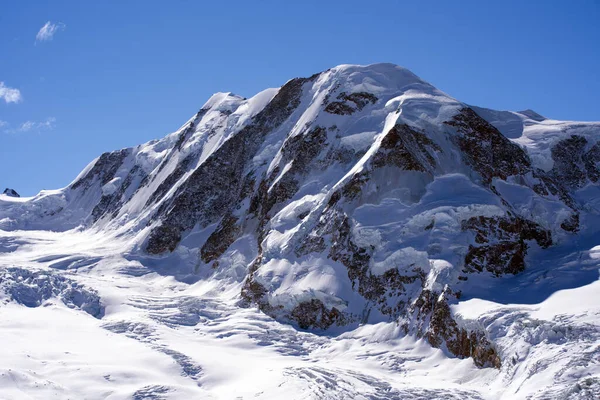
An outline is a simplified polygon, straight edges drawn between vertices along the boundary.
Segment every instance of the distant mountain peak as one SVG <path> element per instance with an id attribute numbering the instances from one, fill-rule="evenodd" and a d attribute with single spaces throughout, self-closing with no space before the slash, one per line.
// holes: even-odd
<path id="1" fill-rule="evenodd" d="M 20 197 L 20 196 L 15 190 L 10 188 L 6 188 L 3 193 L 4 194 L 11 197 Z"/>
<path id="2" fill-rule="evenodd" d="M 524 115 L 529 118 L 531 119 L 539 122 L 544 120 L 547 118 L 545 117 L 531 109 L 525 109 L 527 110 L 518 111 L 518 113 Z"/>

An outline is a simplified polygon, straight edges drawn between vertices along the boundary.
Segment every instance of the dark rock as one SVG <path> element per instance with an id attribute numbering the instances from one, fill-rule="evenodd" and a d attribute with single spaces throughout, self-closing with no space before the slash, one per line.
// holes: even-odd
<path id="1" fill-rule="evenodd" d="M 341 262 L 347 269 L 348 275 L 354 289 L 380 311 L 384 315 L 388 315 L 391 321 L 404 313 L 412 292 L 408 292 L 406 286 L 414 284 L 420 289 L 426 278 L 422 266 L 413 265 L 404 270 L 393 268 L 380 275 L 375 275 L 371 273 L 369 265 L 374 248 L 363 248 L 356 245 L 352 238 L 350 219 L 342 211 L 331 209 L 326 212 L 316 229 L 305 237 L 302 243 L 295 251 L 298 256 L 312 252 L 321 252 L 327 248 L 327 243 L 324 238 L 329 237 L 329 256 L 332 260 Z"/>
<path id="2" fill-rule="evenodd" d="M 298 326 L 303 329 L 326 329 L 335 324 L 344 325 L 344 318 L 342 313 L 337 308 L 332 307 L 329 311 L 319 299 L 312 299 L 309 301 L 301 302 L 291 311 L 291 318 L 298 323 Z"/>
<path id="3" fill-rule="evenodd" d="M 600 180 L 600 143 L 596 143 L 595 145 L 591 147 L 589 151 L 584 155 L 583 160 L 586 170 L 588 177 L 591 181 L 595 183 Z"/>
<path id="4" fill-rule="evenodd" d="M 181 233 L 182 229 L 174 226 L 164 225 L 156 228 L 152 231 L 152 235 L 149 237 L 146 250 L 150 254 L 161 254 L 168 251 L 170 252 L 174 251 L 181 240 Z"/>
<path id="5" fill-rule="evenodd" d="M 498 217 L 488 217 L 478 216 L 462 222 L 462 229 L 473 231 L 476 245 L 471 245 L 465 257 L 465 270 L 469 272 L 488 270 L 497 276 L 507 273 L 516 274 L 525 269 L 525 257 L 528 247 L 526 241 L 535 240 L 543 249 L 552 245 L 551 233 L 532 221 L 510 216 Z"/>
<path id="6" fill-rule="evenodd" d="M 104 153 L 99 158 L 87 174 L 70 186 L 73 190 L 82 187 L 84 192 L 92 185 L 95 180 L 99 180 L 101 185 L 105 185 L 114 178 L 117 171 L 122 164 L 126 157 L 130 155 L 133 149 L 124 149 L 116 151 Z"/>
<path id="7" fill-rule="evenodd" d="M 10 188 L 6 188 L 3 193 L 4 194 L 10 197 L 20 197 L 20 196 L 15 190 Z"/>
<path id="8" fill-rule="evenodd" d="M 303 176 L 315 166 L 311 164 L 322 150 L 327 138 L 326 129 L 321 127 L 317 127 L 303 134 L 299 135 L 287 139 L 283 145 L 281 151 L 281 160 L 271 175 L 268 180 L 269 183 L 274 181 L 282 168 L 287 164 L 291 162 L 291 166 L 286 172 L 273 186 L 272 190 L 267 195 L 266 200 L 263 206 L 264 212 L 270 211 L 274 205 L 289 199 L 298 191 L 298 179 Z"/>
<path id="9" fill-rule="evenodd" d="M 573 213 L 571 216 L 564 220 L 561 224 L 561 228 L 566 231 L 573 233 L 575 233 L 579 231 L 580 227 L 580 218 L 579 213 Z"/>
<path id="10" fill-rule="evenodd" d="M 430 316 L 430 322 L 425 331 L 425 336 L 430 344 L 435 347 L 440 347 L 444 344 L 450 353 L 461 359 L 471 357 L 477 366 L 482 367 L 488 367 L 501 368 L 501 360 L 492 344 L 488 340 L 483 332 L 475 331 L 469 331 L 459 326 L 452 316 L 448 300 L 449 294 L 447 290 L 440 296 L 440 293 L 432 292 L 424 289 L 415 304 L 415 306 L 419 313 L 420 318 Z"/>
<path id="11" fill-rule="evenodd" d="M 240 229 L 236 222 L 239 220 L 234 216 L 230 214 L 223 217 L 218 227 L 209 237 L 201 249 L 201 259 L 206 263 L 213 261 L 218 259 L 236 239 Z"/>
<path id="12" fill-rule="evenodd" d="M 332 114 L 343 115 L 349 115 L 353 114 L 356 110 L 352 107 L 342 102 L 332 102 L 327 105 L 324 110 L 325 111 Z"/>
<path id="13" fill-rule="evenodd" d="M 339 101 L 328 103 L 324 110 L 325 111 L 332 114 L 343 115 L 350 115 L 357 111 L 361 110 L 369 103 L 375 104 L 378 100 L 377 97 L 372 94 L 365 92 L 359 92 L 348 94 L 342 92 L 336 97 Z M 347 104 L 352 103 L 354 104 Z"/>
<path id="14" fill-rule="evenodd" d="M 341 194 L 338 192 L 336 192 L 338 196 L 343 196 L 346 199 L 350 200 L 355 198 L 359 196 L 362 192 L 363 187 L 368 181 L 371 175 L 368 171 L 361 171 L 353 176 L 341 189 Z M 340 200 L 337 198 L 336 202 Z"/>
<path id="15" fill-rule="evenodd" d="M 92 215 L 94 222 L 96 221 L 106 214 L 111 213 L 113 218 L 117 215 L 120 208 L 125 203 L 131 198 L 132 193 L 128 196 L 126 196 L 126 192 L 130 187 L 132 183 L 135 179 L 143 180 L 146 174 L 139 166 L 135 165 L 130 171 L 125 179 L 115 193 L 108 195 L 103 195 L 99 202 L 92 211 Z"/>
<path id="16" fill-rule="evenodd" d="M 373 162 L 374 167 L 378 168 L 387 165 L 393 165 L 404 170 L 428 171 L 435 167 L 435 159 L 432 153 L 441 151 L 441 148 L 422 133 L 416 131 L 405 124 L 394 126 L 385 136 L 382 141 L 380 148 L 374 157 Z"/>
<path id="17" fill-rule="evenodd" d="M 551 150 L 551 152 L 554 163 L 551 173 L 558 182 L 570 189 L 582 187 L 587 181 L 587 175 L 585 165 L 582 159 L 584 155 L 584 150 L 588 142 L 584 137 L 574 135 L 569 138 L 559 141 Z"/>
<path id="18" fill-rule="evenodd" d="M 531 170 L 531 163 L 525 151 L 505 137 L 492 125 L 483 119 L 470 108 L 465 107 L 450 121 L 444 122 L 448 125 L 455 127 L 461 135 L 457 139 L 458 145 L 470 166 L 482 176 L 484 183 L 489 184 L 496 177 L 504 180 L 509 176 L 525 174 Z"/>
<path id="19" fill-rule="evenodd" d="M 598 182 L 600 178 L 600 144 L 596 143 L 587 150 L 589 143 L 585 137 L 573 135 L 568 138 L 561 140 L 552 147 L 551 152 L 554 163 L 552 170 L 548 174 L 556 185 L 560 186 L 563 192 L 570 190 L 578 189 L 584 186 L 590 181 L 594 183 Z"/>

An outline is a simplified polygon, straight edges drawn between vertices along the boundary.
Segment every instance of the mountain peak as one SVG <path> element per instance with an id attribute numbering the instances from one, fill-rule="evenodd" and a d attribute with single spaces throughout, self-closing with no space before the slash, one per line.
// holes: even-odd
<path id="1" fill-rule="evenodd" d="M 231 92 L 216 92 L 208 99 L 201 109 L 220 109 L 224 110 L 236 107 L 241 102 L 245 100 L 245 98 Z"/>
<path id="2" fill-rule="evenodd" d="M 532 120 L 540 122 L 546 119 L 546 117 L 545 117 L 531 109 L 528 109 L 516 112 L 527 117 Z"/>
<path id="3" fill-rule="evenodd" d="M 10 188 L 6 188 L 3 193 L 4 194 L 11 197 L 20 197 L 20 196 L 15 190 Z"/>
<path id="4" fill-rule="evenodd" d="M 99 296 L 109 295 L 109 304 L 124 300 L 128 307 L 113 307 L 101 327 L 128 336 L 142 333 L 141 341 L 182 363 L 184 371 L 204 371 L 191 362 L 195 353 L 183 354 L 162 345 L 161 335 L 182 331 L 166 329 L 157 324 L 183 324 L 197 343 L 196 330 L 217 333 L 209 319 L 228 320 L 238 326 L 274 327 L 265 315 L 284 323 L 257 339 L 272 338 L 299 328 L 328 333 L 323 338 L 303 333 L 285 338 L 293 347 L 288 354 L 305 354 L 320 360 L 325 353 L 309 350 L 337 340 L 330 337 L 345 331 L 344 341 L 368 335 L 375 341 L 403 336 L 412 343 L 419 340 L 418 353 L 427 350 L 441 370 L 464 371 L 455 377 L 468 386 L 484 378 L 503 389 L 508 381 L 525 398 L 524 387 L 537 391 L 567 376 L 581 376 L 581 360 L 591 360 L 589 341 L 597 332 L 580 324 L 564 338 L 562 322 L 539 322 L 539 315 L 597 315 L 595 296 L 600 258 L 595 258 L 600 216 L 600 124 L 553 121 L 534 122 L 532 112 L 501 112 L 466 105 L 448 96 L 403 67 L 386 63 L 366 65 L 341 65 L 306 78 L 293 78 L 277 89 L 267 89 L 248 99 L 231 93 L 215 93 L 189 121 L 166 138 L 100 155 L 67 188 L 17 200 L 0 195 L 0 304 L 4 306 L 4 292 L 41 306 L 48 296 L 62 296 L 68 307 L 85 307 L 99 317 Z M 514 379 L 514 371 L 530 371 L 542 365 L 546 381 Z M 562 307 L 543 305 L 543 300 L 560 289 L 571 300 Z M 548 341 L 528 338 L 558 337 L 567 353 L 549 353 Z M 56 270 L 56 276 L 13 269 L 13 264 Z M 344 358 L 329 378 L 360 360 Z M 318 346 L 297 346 L 299 338 L 318 338 Z M 456 359 L 470 357 L 474 361 L 468 370 Z M 99 286 L 98 294 L 70 281 Z M 327 367 L 327 362 L 302 376 L 312 376 Z M 478 372 L 475 368 L 496 367 L 497 373 Z M 239 324 L 241 315 L 251 315 L 253 322 Z M 2 261 L 12 269 L 2 276 Z M 385 366 L 399 363 L 378 357 Z M 358 398 L 358 394 L 346 393 L 339 398 Z M 134 312 L 145 313 L 124 324 Z M 510 387 L 502 397 L 516 397 Z M 428 363 L 411 363 L 406 371 Z M 581 314 L 567 307 L 582 305 Z M 37 300 L 36 286 L 44 285 Z M 407 397 L 391 392 L 390 398 Z"/>
<path id="5" fill-rule="evenodd" d="M 369 89 L 379 92 L 393 90 L 406 90 L 409 86 L 422 85 L 432 88 L 433 87 L 408 69 L 391 63 L 376 63 L 367 65 L 343 64 L 326 71 L 323 74 L 329 73 L 332 78 L 340 81 L 345 81 L 351 84 L 362 85 L 362 90 L 369 91 Z"/>
<path id="6" fill-rule="evenodd" d="M 380 62 L 382 63 L 362 64 L 340 64 L 330 69 L 332 70 L 345 71 L 371 71 L 379 73 L 390 74 L 395 73 L 399 71 L 407 72 L 416 76 L 416 75 L 406 68 L 396 64 L 392 63 Z"/>

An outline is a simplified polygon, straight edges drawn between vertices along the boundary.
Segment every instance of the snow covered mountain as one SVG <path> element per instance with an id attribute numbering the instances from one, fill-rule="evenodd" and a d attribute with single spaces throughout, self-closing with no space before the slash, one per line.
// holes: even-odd
<path id="1" fill-rule="evenodd" d="M 136 147 L 106 153 L 90 163 L 69 186 L 28 198 L 0 196 L 0 286 L 3 290 L 0 322 L 2 343 L 15 343 L 0 366 L 0 398 L 84 397 L 89 398 L 279 398 L 383 399 L 410 398 L 597 398 L 600 394 L 600 123 L 555 121 L 529 110 L 520 112 L 496 111 L 462 104 L 402 67 L 386 63 L 366 66 L 342 65 L 306 78 L 297 78 L 247 99 L 228 93 L 217 93 L 175 133 Z M 55 353 L 37 342 L 55 339 Z M 32 328 L 37 321 L 45 321 L 43 329 Z"/>

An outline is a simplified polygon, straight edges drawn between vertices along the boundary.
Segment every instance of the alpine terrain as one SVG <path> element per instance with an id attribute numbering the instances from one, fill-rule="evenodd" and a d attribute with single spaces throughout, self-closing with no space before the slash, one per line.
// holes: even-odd
<path id="1" fill-rule="evenodd" d="M 386 63 L 366 66 L 344 65 L 267 90 L 247 99 L 231 93 L 216 93 L 177 132 L 139 146 L 101 154 L 66 187 L 27 198 L 8 188 L 0 199 L 0 399 L 600 399 L 600 123 L 551 120 L 532 111 L 507 112 L 470 106 L 447 95 L 404 68 Z"/>

